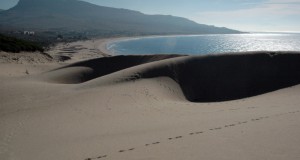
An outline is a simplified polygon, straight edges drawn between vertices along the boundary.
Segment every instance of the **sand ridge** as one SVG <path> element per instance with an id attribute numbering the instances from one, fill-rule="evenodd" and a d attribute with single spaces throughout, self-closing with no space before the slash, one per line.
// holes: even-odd
<path id="1" fill-rule="evenodd" d="M 50 72 L 43 75 L 50 81 L 61 83 L 81 83 L 92 80 L 95 82 L 90 83 L 93 87 L 97 87 L 91 83 L 97 83 L 97 78 L 102 77 L 100 81 L 109 81 L 113 82 L 125 80 L 134 80 L 143 78 L 167 77 L 171 78 L 179 84 L 187 99 L 196 102 L 210 102 L 231 100 L 249 97 L 265 93 L 279 89 L 295 85 L 300 83 L 300 54 L 296 52 L 247 52 L 249 53 L 224 54 L 205 56 L 186 56 L 181 57 L 177 55 L 170 55 L 126 56 L 118 56 L 95 59 L 73 64 Z M 114 73 L 124 69 L 121 74 L 119 73 Z M 107 78 L 104 75 L 114 74 Z M 56 76 L 58 74 L 63 76 Z M 127 70 L 125 69 L 133 67 Z"/>

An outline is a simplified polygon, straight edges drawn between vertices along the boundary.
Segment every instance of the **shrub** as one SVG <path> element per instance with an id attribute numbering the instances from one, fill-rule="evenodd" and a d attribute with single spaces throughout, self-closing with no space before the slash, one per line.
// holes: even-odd
<path id="1" fill-rule="evenodd" d="M 39 45 L 33 42 L 23 40 L 12 37 L 5 36 L 1 34 L 0 35 L 0 51 L 10 52 L 17 53 L 21 52 L 22 51 L 26 51 L 33 52 L 38 51 L 43 52 L 43 48 Z"/>

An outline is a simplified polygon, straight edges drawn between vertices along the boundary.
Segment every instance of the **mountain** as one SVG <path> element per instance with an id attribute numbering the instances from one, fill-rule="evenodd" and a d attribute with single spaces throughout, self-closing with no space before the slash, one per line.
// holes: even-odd
<path id="1" fill-rule="evenodd" d="M 121 9 L 99 6 L 87 2 L 76 0 L 20 0 L 16 6 L 0 13 L 0 29 L 12 28 L 19 29 L 39 31 L 82 32 L 96 33 L 101 35 L 112 34 L 130 35 L 149 34 L 201 34 L 220 33 L 218 34 L 227 33 L 241 33 L 238 31 L 222 27 L 216 27 L 197 23 L 187 19 L 168 15 L 147 15 L 140 12 L 125 9 Z"/>

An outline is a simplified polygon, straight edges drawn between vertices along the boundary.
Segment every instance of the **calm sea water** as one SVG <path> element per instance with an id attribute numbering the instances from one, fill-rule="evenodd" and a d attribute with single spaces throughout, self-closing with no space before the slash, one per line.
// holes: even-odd
<path id="1" fill-rule="evenodd" d="M 107 49 L 111 52 L 115 54 L 119 54 L 123 55 L 130 54 L 189 54 L 194 55 L 199 54 L 220 53 L 229 52 L 252 51 L 300 51 L 300 34 L 289 34 L 285 33 L 279 34 L 264 33 L 262 34 L 257 33 L 253 34 L 238 34 L 216 35 L 206 35 L 184 36 L 155 37 L 139 38 L 123 40 L 108 44 Z"/>

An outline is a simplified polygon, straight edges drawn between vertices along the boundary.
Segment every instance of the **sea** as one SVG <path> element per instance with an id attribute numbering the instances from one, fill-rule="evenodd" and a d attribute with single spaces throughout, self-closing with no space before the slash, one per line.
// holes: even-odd
<path id="1" fill-rule="evenodd" d="M 253 51 L 300 51 L 300 33 L 248 33 L 246 34 L 220 34 L 200 35 L 196 35 L 164 36 L 158 36 L 135 38 L 130 38 L 117 41 L 107 44 L 107 50 L 115 55 L 119 55 L 152 54 L 183 54 L 194 55 L 211 54 L 232 52 Z"/>

